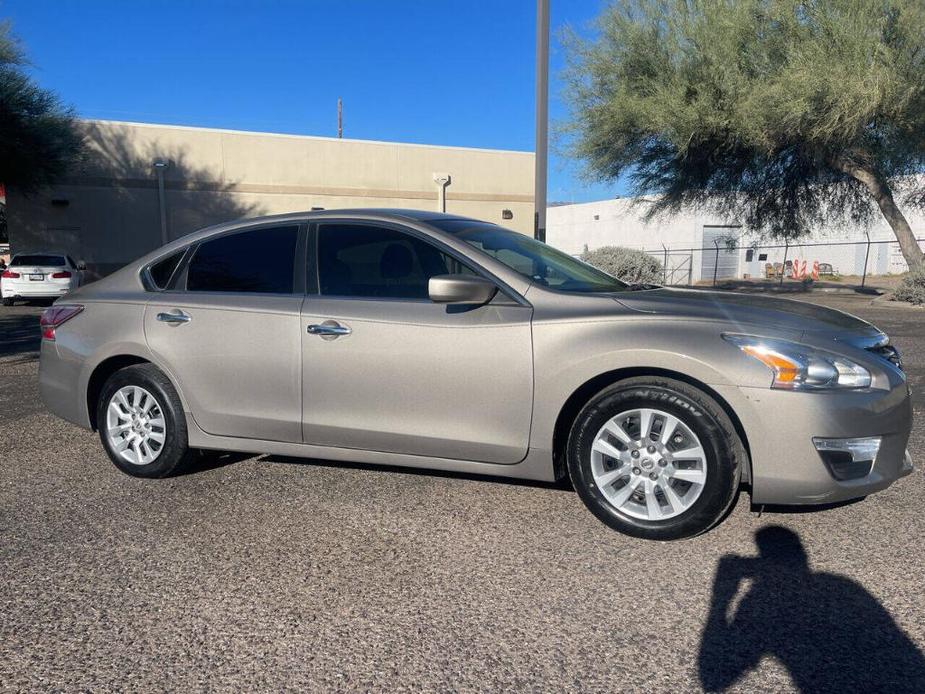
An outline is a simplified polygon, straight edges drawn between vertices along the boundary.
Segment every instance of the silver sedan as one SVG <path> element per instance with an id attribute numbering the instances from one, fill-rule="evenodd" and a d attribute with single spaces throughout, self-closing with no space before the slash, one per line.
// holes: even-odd
<path id="1" fill-rule="evenodd" d="M 786 300 L 624 283 L 528 237 L 476 220 L 421 211 L 355 210 L 289 214 L 215 226 L 173 242 L 57 302 L 42 318 L 41 393 L 50 410 L 81 427 L 97 430 L 110 459 L 124 472 L 143 477 L 170 476 L 190 461 L 195 450 L 226 450 L 441 469 L 551 481 L 568 476 L 583 501 L 600 520 L 618 530 L 642 538 L 675 539 L 702 533 L 723 519 L 744 484 L 757 504 L 820 504 L 864 496 L 886 487 L 913 469 L 906 448 L 913 413 L 899 355 L 879 329 L 848 314 Z"/>

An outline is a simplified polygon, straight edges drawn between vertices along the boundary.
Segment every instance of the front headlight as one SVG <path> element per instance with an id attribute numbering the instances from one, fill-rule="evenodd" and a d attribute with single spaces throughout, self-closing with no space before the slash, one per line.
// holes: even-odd
<path id="1" fill-rule="evenodd" d="M 723 338 L 739 347 L 742 351 L 766 365 L 773 373 L 772 388 L 795 390 L 855 389 L 869 387 L 871 383 L 871 374 L 866 368 L 842 356 L 793 342 L 744 335 L 724 334 Z"/>

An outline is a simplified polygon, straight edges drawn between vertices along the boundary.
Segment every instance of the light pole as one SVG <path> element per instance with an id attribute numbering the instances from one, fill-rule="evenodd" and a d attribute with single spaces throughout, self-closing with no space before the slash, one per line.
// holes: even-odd
<path id="1" fill-rule="evenodd" d="M 549 0 L 537 0 L 536 35 L 536 77 L 535 112 L 536 116 L 535 135 L 535 213 L 534 238 L 545 242 L 546 238 L 547 155 L 548 151 L 548 64 L 549 42 Z"/>
<path id="2" fill-rule="evenodd" d="M 165 245 L 169 242 L 167 226 L 164 174 L 170 163 L 165 160 L 161 159 L 156 159 L 153 163 L 156 172 L 158 183 L 158 192 L 161 234 L 161 245 Z"/>

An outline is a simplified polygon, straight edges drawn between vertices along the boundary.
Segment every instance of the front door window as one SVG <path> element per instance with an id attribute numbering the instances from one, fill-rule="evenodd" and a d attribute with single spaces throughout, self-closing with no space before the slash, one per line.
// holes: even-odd
<path id="1" fill-rule="evenodd" d="M 320 226 L 318 247 L 320 295 L 373 299 L 428 300 L 428 282 L 431 277 L 446 274 L 474 274 L 469 268 L 429 243 L 395 229 L 361 224 L 335 223 Z"/>

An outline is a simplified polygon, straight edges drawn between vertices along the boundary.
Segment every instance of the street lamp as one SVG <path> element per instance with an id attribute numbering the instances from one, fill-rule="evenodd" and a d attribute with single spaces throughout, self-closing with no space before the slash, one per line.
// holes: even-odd
<path id="1" fill-rule="evenodd" d="M 157 177 L 161 235 L 161 239 L 162 245 L 166 245 L 169 241 L 167 228 L 164 174 L 165 170 L 169 167 L 169 162 L 163 159 L 157 158 L 153 163 Z"/>

